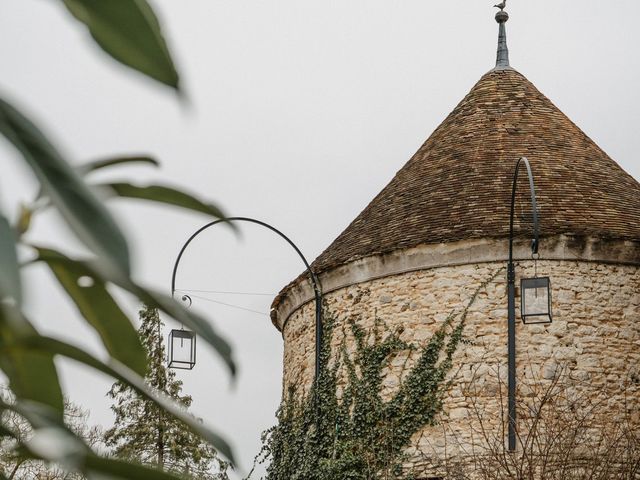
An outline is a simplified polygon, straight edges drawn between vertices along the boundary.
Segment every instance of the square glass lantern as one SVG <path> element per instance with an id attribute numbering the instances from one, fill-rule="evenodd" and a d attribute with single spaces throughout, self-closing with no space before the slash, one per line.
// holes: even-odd
<path id="1" fill-rule="evenodd" d="M 540 278 L 526 278 L 521 280 L 521 314 L 523 323 L 528 324 L 543 324 L 552 322 L 552 307 L 550 283 L 549 277 L 542 277 Z"/>
<path id="2" fill-rule="evenodd" d="M 196 362 L 196 336 L 194 332 L 182 329 L 178 330 L 174 329 L 169 333 L 168 358 L 169 362 L 167 367 L 177 369 L 186 369 L 191 370 L 194 366 Z"/>

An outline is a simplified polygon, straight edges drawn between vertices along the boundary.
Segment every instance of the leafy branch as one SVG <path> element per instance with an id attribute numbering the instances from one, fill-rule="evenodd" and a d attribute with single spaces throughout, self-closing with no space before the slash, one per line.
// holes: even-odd
<path id="1" fill-rule="evenodd" d="M 175 403 L 145 385 L 142 377 L 147 369 L 147 358 L 132 322 L 111 294 L 112 290 L 126 291 L 192 329 L 216 351 L 233 377 L 236 369 L 230 346 L 205 319 L 185 309 L 171 298 L 139 284 L 132 279 L 130 252 L 127 240 L 105 204 L 105 199 L 118 197 L 164 203 L 217 218 L 225 217 L 219 208 L 177 188 L 161 185 L 135 185 L 125 182 L 90 183 L 90 173 L 139 162 L 157 167 L 158 161 L 147 157 L 129 156 L 93 161 L 74 168 L 36 124 L 5 98 L 0 98 L 0 133 L 14 148 L 39 184 L 39 193 L 33 202 L 22 205 L 14 226 L 0 206 L 0 369 L 7 376 L 16 402 L 0 402 L 0 414 L 11 411 L 25 419 L 33 430 L 33 439 L 28 443 L 15 438 L 10 430 L 0 429 L 0 437 L 14 439 L 18 448 L 32 458 L 58 463 L 68 470 L 108 478 L 178 478 L 172 474 L 99 456 L 63 423 L 63 394 L 54 360 L 56 356 L 67 357 L 113 377 L 156 404 L 159 409 L 200 435 L 233 462 L 232 451 L 222 437 L 183 412 Z M 86 27 L 98 46 L 115 60 L 180 92 L 179 77 L 156 15 L 146 0 L 60 0 L 73 16 Z M 84 319 L 98 334 L 110 357 L 104 362 L 78 347 L 41 335 L 23 312 L 23 293 L 28 287 L 22 283 L 22 271 L 35 263 L 45 264 Z M 73 234 L 88 248 L 92 255 L 84 257 L 34 244 L 26 239 L 35 216 L 49 208 L 55 209 Z M 56 444 L 60 448 L 39 448 Z"/>

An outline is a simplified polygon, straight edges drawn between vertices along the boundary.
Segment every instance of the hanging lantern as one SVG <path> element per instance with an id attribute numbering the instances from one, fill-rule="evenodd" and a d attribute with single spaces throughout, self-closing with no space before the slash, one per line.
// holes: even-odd
<path id="1" fill-rule="evenodd" d="M 521 280 L 521 314 L 523 323 L 528 324 L 540 324 L 552 322 L 552 311 L 550 281 L 548 277 L 534 278 L 526 278 Z"/>
<path id="2" fill-rule="evenodd" d="M 186 369 L 191 370 L 194 366 L 196 362 L 196 337 L 194 332 L 182 329 L 178 330 L 174 329 L 169 333 L 168 358 L 169 360 L 168 367 L 176 369 Z"/>

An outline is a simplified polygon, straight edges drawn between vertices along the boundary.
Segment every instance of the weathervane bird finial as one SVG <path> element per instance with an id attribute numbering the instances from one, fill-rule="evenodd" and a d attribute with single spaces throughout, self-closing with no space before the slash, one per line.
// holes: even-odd
<path id="1" fill-rule="evenodd" d="M 508 0 L 503 0 L 502 2 L 496 5 L 494 5 L 494 7 L 499 8 L 502 12 L 506 6 L 506 1 Z"/>

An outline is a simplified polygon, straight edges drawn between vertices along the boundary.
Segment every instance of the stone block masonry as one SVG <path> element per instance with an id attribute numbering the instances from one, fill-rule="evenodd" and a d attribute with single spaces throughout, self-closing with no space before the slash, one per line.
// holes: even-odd
<path id="1" fill-rule="evenodd" d="M 554 320 L 551 325 L 517 325 L 517 364 L 519 415 L 518 429 L 522 440 L 526 440 L 536 402 L 553 390 L 557 408 L 591 408 L 594 425 L 629 421 L 640 427 L 640 275 L 638 266 L 579 260 L 544 260 L 537 263 L 538 276 L 551 276 Z M 502 272 L 480 292 L 469 309 L 464 330 L 465 343 L 458 347 L 438 425 L 427 427 L 412 437 L 412 444 L 407 446 L 408 466 L 423 467 L 427 475 L 443 469 L 447 459 L 458 461 L 489 452 L 506 434 L 506 375 L 507 349 L 506 272 Z M 353 318 L 364 330 L 372 330 L 377 316 L 391 331 L 401 327 L 403 341 L 423 345 L 448 316 L 463 309 L 476 289 L 503 268 L 503 263 L 486 262 L 471 264 L 434 267 L 356 283 L 333 291 L 325 296 L 326 308 L 338 321 L 331 340 L 336 352 L 344 341 L 349 351 L 354 349 L 353 340 L 340 325 Z M 292 386 L 299 396 L 308 393 L 314 378 L 314 305 L 307 303 L 292 313 L 284 329 L 284 387 Z M 383 394 L 389 395 L 396 391 L 414 359 L 393 359 L 384 371 Z M 518 278 L 534 276 L 534 261 L 521 261 L 516 265 Z"/>

